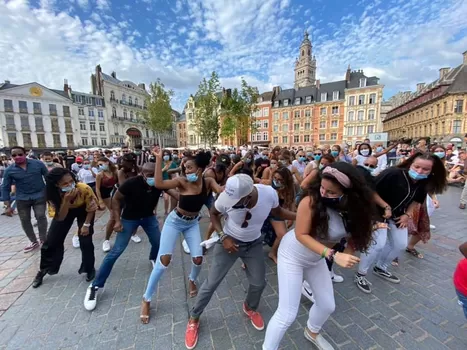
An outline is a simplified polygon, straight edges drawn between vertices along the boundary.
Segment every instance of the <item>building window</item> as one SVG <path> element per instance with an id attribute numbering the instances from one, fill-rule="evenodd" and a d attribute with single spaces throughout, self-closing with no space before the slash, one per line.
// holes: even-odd
<path id="1" fill-rule="evenodd" d="M 41 117 L 37 117 L 36 116 L 35 121 L 36 132 L 43 132 L 44 130 L 43 123 L 43 119 Z"/>
<path id="2" fill-rule="evenodd" d="M 88 144 L 88 139 L 84 137 L 82 137 L 81 140 L 81 144 L 85 146 L 89 145 Z"/>
<path id="3" fill-rule="evenodd" d="M 304 125 L 304 129 L 306 130 L 310 130 L 311 126 L 311 123 L 310 122 L 306 122 Z"/>
<path id="4" fill-rule="evenodd" d="M 294 126 L 294 130 L 297 131 L 299 130 L 300 126 L 300 124 L 299 123 L 295 123 Z"/>
<path id="5" fill-rule="evenodd" d="M 262 110 L 262 114 L 264 117 L 268 117 L 269 115 L 269 108 L 263 108 Z"/>
<path id="6" fill-rule="evenodd" d="M 332 140 L 337 140 L 337 133 L 331 133 L 330 138 Z"/>
<path id="7" fill-rule="evenodd" d="M 21 129 L 24 130 L 30 130 L 29 123 L 29 117 L 27 116 L 20 116 L 21 125 Z"/>
<path id="8" fill-rule="evenodd" d="M 37 135 L 38 147 L 46 147 L 45 135 L 43 134 L 39 134 Z"/>
<path id="9" fill-rule="evenodd" d="M 326 121 L 320 121 L 319 128 L 321 129 L 325 129 L 326 127 Z"/>
<path id="10" fill-rule="evenodd" d="M 368 125 L 367 128 L 367 133 L 369 134 L 374 133 L 374 125 Z"/>
<path id="11" fill-rule="evenodd" d="M 126 109 L 124 109 L 123 114 L 123 118 L 126 120 L 128 118 L 128 114 Z"/>
<path id="12" fill-rule="evenodd" d="M 263 128 L 266 128 L 266 130 L 269 126 L 268 120 L 263 120 Z"/>
<path id="13" fill-rule="evenodd" d="M 447 112 L 447 102 L 444 102 L 443 105 L 443 114 L 445 115 Z"/>
<path id="14" fill-rule="evenodd" d="M 102 106 L 102 100 L 98 98 L 95 98 L 96 104 L 96 106 Z"/>
<path id="15" fill-rule="evenodd" d="M 91 122 L 89 123 L 90 127 L 91 132 L 92 131 L 96 131 L 96 126 L 95 122 Z"/>
<path id="16" fill-rule="evenodd" d="M 25 101 L 18 101 L 19 108 L 19 112 L 22 113 L 28 114 L 29 113 L 28 110 L 28 103 Z"/>
<path id="17" fill-rule="evenodd" d="M 98 141 L 97 138 L 91 138 L 91 144 L 92 146 L 96 146 L 98 145 Z"/>
<path id="18" fill-rule="evenodd" d="M 94 109 L 93 108 L 89 108 L 88 111 L 89 118 L 90 117 L 94 117 Z"/>
<path id="19" fill-rule="evenodd" d="M 277 121 L 279 118 L 279 113 L 278 112 L 274 112 L 273 117 L 273 119 Z"/>
<path id="20" fill-rule="evenodd" d="M 114 91 L 111 91 L 110 94 L 110 98 L 111 102 L 113 100 L 115 100 L 115 95 Z"/>
<path id="21" fill-rule="evenodd" d="M 288 143 L 288 136 L 283 136 L 282 139 L 282 143 Z"/>
<path id="22" fill-rule="evenodd" d="M 79 109 L 78 107 L 78 112 L 79 116 L 84 116 L 84 109 L 80 107 Z"/>
<path id="23" fill-rule="evenodd" d="M 348 136 L 352 136 L 353 134 L 353 127 L 351 126 L 346 128 L 346 133 Z"/>
<path id="24" fill-rule="evenodd" d="M 129 95 L 128 100 L 130 107 L 133 103 L 132 102 L 132 97 L 130 96 Z"/>
<path id="25" fill-rule="evenodd" d="M 134 119 L 134 115 L 133 111 L 130 111 L 130 120 L 133 120 Z"/>
<path id="26" fill-rule="evenodd" d="M 308 109 L 306 110 L 305 111 L 305 117 L 310 117 L 311 115 L 311 111 L 312 110 Z"/>
<path id="27" fill-rule="evenodd" d="M 332 109 L 332 114 L 334 115 L 339 114 L 339 107 L 337 106 L 333 106 Z"/>
<path id="28" fill-rule="evenodd" d="M 279 127 L 276 123 L 273 127 L 273 131 L 275 132 L 278 132 Z"/>
<path id="29" fill-rule="evenodd" d="M 338 126 L 338 122 L 337 120 L 333 120 L 332 122 L 331 120 L 331 128 L 337 128 Z"/>
<path id="30" fill-rule="evenodd" d="M 359 95 L 358 99 L 358 103 L 359 105 L 363 105 L 365 102 L 365 95 Z"/>
<path id="31" fill-rule="evenodd" d="M 462 113 L 463 111 L 463 100 L 456 100 L 455 102 L 454 113 Z"/>
<path id="32" fill-rule="evenodd" d="M 104 132 L 105 132 L 105 124 L 103 123 L 99 123 L 99 131 Z"/>
<path id="33" fill-rule="evenodd" d="M 323 92 L 322 94 L 321 92 L 321 102 L 326 102 L 327 100 L 327 93 Z"/>
<path id="34" fill-rule="evenodd" d="M 285 99 L 283 103 L 283 106 L 288 106 L 289 104 L 289 99 Z"/>
<path id="35" fill-rule="evenodd" d="M 256 134 L 252 134 L 251 137 L 251 141 L 256 141 Z"/>
<path id="36" fill-rule="evenodd" d="M 354 111 L 349 111 L 348 114 L 348 121 L 353 121 L 354 119 Z"/>
<path id="37" fill-rule="evenodd" d="M 138 99 L 136 96 L 134 100 L 134 105 L 137 106 L 138 106 Z"/>
<path id="38" fill-rule="evenodd" d="M 359 86 L 360 88 L 365 87 L 366 87 L 366 78 L 360 78 L 359 82 Z"/>
<path id="39" fill-rule="evenodd" d="M 349 99 L 349 106 L 351 106 L 355 105 L 355 96 L 350 96 Z"/>
<path id="40" fill-rule="evenodd" d="M 369 110 L 368 113 L 368 120 L 374 120 L 375 118 L 375 110 Z"/>
<path id="41" fill-rule="evenodd" d="M 16 132 L 12 133 L 8 133 L 8 141 L 10 145 L 16 145 L 18 144 L 16 136 Z"/>
<path id="42" fill-rule="evenodd" d="M 288 132 L 289 130 L 289 125 L 287 124 L 283 124 L 282 129 L 283 132 Z"/>
<path id="43" fill-rule="evenodd" d="M 279 107 L 279 101 L 274 101 L 274 107 Z"/>
<path id="44" fill-rule="evenodd" d="M 53 134 L 53 141 L 54 147 L 61 147 L 61 143 L 60 136 L 59 134 Z"/>
<path id="45" fill-rule="evenodd" d="M 460 120 L 454 120 L 453 123 L 453 133 L 456 134 L 457 134 L 461 133 L 461 129 L 462 121 Z"/>
<path id="46" fill-rule="evenodd" d="M 268 131 L 267 133 L 266 131 L 262 133 L 263 139 L 263 141 L 267 141 L 268 139 Z"/>
<path id="47" fill-rule="evenodd" d="M 294 111 L 294 118 L 300 118 L 300 111 Z"/>
<path id="48" fill-rule="evenodd" d="M 11 112 L 15 111 L 13 109 L 13 102 L 14 101 L 5 99 L 4 102 L 4 108 L 5 112 Z"/>
<path id="49" fill-rule="evenodd" d="M 377 94 L 373 93 L 369 95 L 369 104 L 375 104 L 376 102 L 376 95 Z"/>
<path id="50" fill-rule="evenodd" d="M 333 101 L 339 100 L 339 91 L 333 91 Z"/>
<path id="51" fill-rule="evenodd" d="M 358 111 L 358 115 L 357 120 L 360 121 L 364 120 L 364 112 L 365 111 L 362 110 Z"/>
<path id="52" fill-rule="evenodd" d="M 57 109 L 55 104 L 49 104 L 49 114 L 52 116 L 57 116 Z"/>
<path id="53" fill-rule="evenodd" d="M 278 144 L 278 137 L 276 136 L 274 137 L 273 138 L 273 142 L 274 144 Z"/>
<path id="54" fill-rule="evenodd" d="M 70 111 L 70 107 L 68 106 L 63 106 L 63 116 L 66 117 L 71 117 Z"/>
<path id="55" fill-rule="evenodd" d="M 6 122 L 6 126 L 8 130 L 16 130 L 14 115 L 7 115 L 5 116 Z"/>
<path id="56" fill-rule="evenodd" d="M 304 142 L 310 142 L 310 135 L 304 135 Z"/>
<path id="57" fill-rule="evenodd" d="M 88 96 L 86 96 L 85 99 L 87 105 L 92 105 L 92 98 Z"/>
<path id="58" fill-rule="evenodd" d="M 33 102 L 33 110 L 34 114 L 42 114 L 41 103 L 35 102 Z"/>
<path id="59" fill-rule="evenodd" d="M 319 140 L 321 141 L 325 141 L 326 139 L 325 134 L 319 134 Z"/>
<path id="60" fill-rule="evenodd" d="M 105 138 L 102 138 L 101 140 L 101 144 L 102 146 L 106 146 L 107 144 L 107 142 Z"/>
<path id="61" fill-rule="evenodd" d="M 321 109 L 320 107 L 320 115 L 322 115 L 322 116 L 327 114 L 327 109 L 326 107 L 322 107 Z"/>
<path id="62" fill-rule="evenodd" d="M 312 99 L 312 97 L 310 96 L 306 96 L 306 102 L 307 104 L 311 103 Z"/>
<path id="63" fill-rule="evenodd" d="M 80 130 L 86 130 L 86 123 L 82 121 L 81 123 L 80 121 Z"/>
<path id="64" fill-rule="evenodd" d="M 288 120 L 289 118 L 289 113 L 287 112 L 283 112 L 282 116 L 284 120 Z"/>
<path id="65" fill-rule="evenodd" d="M 296 105 L 300 105 L 301 99 L 302 98 L 299 97 L 295 98 L 295 100 L 294 104 Z"/>
<path id="66" fill-rule="evenodd" d="M 58 119 L 54 118 L 50 120 L 52 121 L 51 122 L 52 132 L 60 132 L 59 127 Z"/>
<path id="67" fill-rule="evenodd" d="M 299 142 L 300 136 L 299 135 L 295 135 L 294 138 L 294 143 L 299 143 L 300 141 Z"/>
<path id="68" fill-rule="evenodd" d="M 126 104 L 126 95 L 124 94 L 122 94 L 122 101 L 120 101 L 124 104 Z"/>
<path id="69" fill-rule="evenodd" d="M 359 135 L 359 136 L 364 134 L 364 133 L 363 129 L 364 130 L 363 126 L 357 126 L 357 135 Z"/>
<path id="70" fill-rule="evenodd" d="M 104 114 L 103 110 L 100 110 L 99 108 L 98 113 L 98 118 L 101 120 L 105 119 L 104 118 Z"/>

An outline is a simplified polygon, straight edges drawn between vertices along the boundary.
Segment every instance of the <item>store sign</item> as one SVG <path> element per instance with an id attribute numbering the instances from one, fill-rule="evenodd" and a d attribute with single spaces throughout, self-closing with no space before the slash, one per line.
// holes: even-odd
<path id="1" fill-rule="evenodd" d="M 127 130 L 126 134 L 129 136 L 137 137 L 141 137 L 142 134 L 141 133 L 138 129 L 134 128 L 131 128 Z"/>

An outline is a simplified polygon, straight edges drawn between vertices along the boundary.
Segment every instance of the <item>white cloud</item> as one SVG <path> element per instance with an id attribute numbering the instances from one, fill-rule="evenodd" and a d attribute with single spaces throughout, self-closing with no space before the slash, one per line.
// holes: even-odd
<path id="1" fill-rule="evenodd" d="M 77 4 L 83 9 L 88 9 L 89 5 L 89 0 L 76 0 Z"/>
<path id="2" fill-rule="evenodd" d="M 96 0 L 96 5 L 98 9 L 102 10 L 106 10 L 110 9 L 110 0 Z"/>

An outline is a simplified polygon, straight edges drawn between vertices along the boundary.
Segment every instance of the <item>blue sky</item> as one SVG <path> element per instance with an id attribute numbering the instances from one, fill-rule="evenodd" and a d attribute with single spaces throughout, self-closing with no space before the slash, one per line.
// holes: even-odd
<path id="1" fill-rule="evenodd" d="M 13 83 L 37 82 L 53 88 L 61 88 L 66 77 L 74 90 L 90 91 L 90 76 L 96 64 L 100 64 L 105 72 L 117 71 L 117 78 L 148 83 L 159 78 L 176 93 L 172 104 L 180 111 L 190 93 L 195 93 L 200 80 L 214 69 L 219 73 L 223 87 L 237 87 L 243 75 L 251 85 L 257 86 L 261 92 L 271 90 L 273 86 L 289 87 L 293 85 L 293 65 L 305 28 L 310 31 L 317 62 L 317 78 L 323 82 L 343 79 L 348 63 L 354 69 L 363 69 L 367 75 L 377 75 L 385 86 L 386 99 L 398 91 L 414 89 L 417 82 L 428 82 L 437 78 L 439 67 L 455 67 L 462 62 L 461 53 L 467 50 L 467 0 L 213 0 L 0 0 L 0 53 L 0 80 L 9 80 Z"/>

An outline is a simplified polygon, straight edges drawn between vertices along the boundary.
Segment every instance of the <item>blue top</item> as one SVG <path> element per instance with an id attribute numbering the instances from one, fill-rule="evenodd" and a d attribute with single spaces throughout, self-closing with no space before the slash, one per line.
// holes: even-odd
<path id="1" fill-rule="evenodd" d="M 5 171 L 2 186 L 2 197 L 3 201 L 10 201 L 11 184 L 16 184 L 16 200 L 35 200 L 44 198 L 45 194 L 45 186 L 44 177 L 49 173 L 44 163 L 38 160 L 30 159 L 26 159 L 27 165 L 26 170 L 25 170 L 18 165 L 14 164 L 8 167 Z"/>

